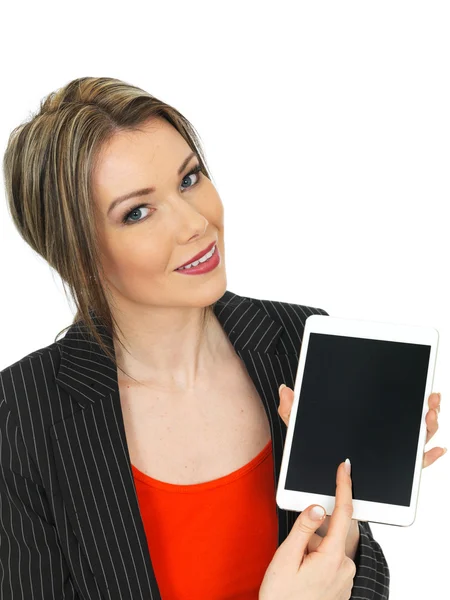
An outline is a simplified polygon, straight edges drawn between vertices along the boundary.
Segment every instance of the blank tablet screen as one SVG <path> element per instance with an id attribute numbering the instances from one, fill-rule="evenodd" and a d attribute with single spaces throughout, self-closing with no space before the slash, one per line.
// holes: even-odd
<path id="1" fill-rule="evenodd" d="M 311 333 L 293 435 L 291 452 L 287 470 L 285 489 L 336 496 L 336 471 L 339 463 L 349 457 L 352 464 L 353 499 L 409 506 L 412 488 L 417 446 L 423 408 L 425 388 L 431 348 L 427 345 L 368 339 L 318 333 Z"/>

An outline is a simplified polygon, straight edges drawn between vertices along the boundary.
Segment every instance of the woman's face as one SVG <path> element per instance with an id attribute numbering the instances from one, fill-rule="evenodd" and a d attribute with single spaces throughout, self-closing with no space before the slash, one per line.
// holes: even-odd
<path id="1" fill-rule="evenodd" d="M 188 175 L 199 163 L 195 154 L 186 162 L 192 151 L 184 139 L 173 126 L 163 119 L 154 119 L 139 127 L 143 132 L 120 131 L 103 147 L 93 177 L 93 188 L 96 212 L 96 225 L 99 232 L 103 264 L 109 288 L 121 309 L 130 310 L 140 304 L 142 308 L 159 306 L 203 307 L 217 300 L 226 291 L 226 278 L 224 256 L 224 219 L 222 202 L 212 182 L 200 172 Z M 216 268 L 206 273 L 196 275 L 184 274 L 175 270 L 216 240 L 221 261 Z M 154 192 L 125 200 L 112 207 L 114 200 L 133 191 L 154 187 Z"/>

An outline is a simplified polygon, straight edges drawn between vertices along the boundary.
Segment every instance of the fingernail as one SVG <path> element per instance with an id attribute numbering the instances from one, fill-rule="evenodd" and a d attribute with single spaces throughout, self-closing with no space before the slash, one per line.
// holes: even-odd
<path id="1" fill-rule="evenodd" d="M 282 383 L 279 388 L 279 393 L 281 393 L 281 390 L 285 387 L 287 386 L 283 383 Z"/>
<path id="2" fill-rule="evenodd" d="M 443 448 L 443 452 L 442 456 L 447 452 L 447 448 L 445 447 Z"/>
<path id="3" fill-rule="evenodd" d="M 436 413 L 436 417 L 438 420 L 439 416 L 439 413 L 437 409 L 437 408 L 434 409 Z"/>
<path id="4" fill-rule="evenodd" d="M 309 515 L 312 520 L 319 520 L 323 518 L 325 514 L 325 510 L 320 506 L 314 506 L 310 511 Z"/>
<path id="5" fill-rule="evenodd" d="M 345 468 L 348 475 L 350 475 L 351 471 L 351 463 L 349 458 L 347 458 L 345 462 Z"/>

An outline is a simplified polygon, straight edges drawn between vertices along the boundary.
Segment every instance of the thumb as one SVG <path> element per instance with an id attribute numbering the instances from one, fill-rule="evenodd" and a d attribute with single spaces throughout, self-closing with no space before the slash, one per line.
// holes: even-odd
<path id="1" fill-rule="evenodd" d="M 287 561 L 294 560 L 297 567 L 300 565 L 307 551 L 310 540 L 313 535 L 323 522 L 327 512 L 320 505 L 313 505 L 304 510 L 297 518 L 289 534 L 279 547 L 277 553 L 281 555 L 280 560 Z"/>

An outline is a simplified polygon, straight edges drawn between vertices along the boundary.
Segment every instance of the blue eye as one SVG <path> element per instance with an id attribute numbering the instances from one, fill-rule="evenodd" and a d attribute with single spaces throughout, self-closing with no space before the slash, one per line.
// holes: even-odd
<path id="1" fill-rule="evenodd" d="M 196 176 L 197 174 L 197 179 L 195 183 L 188 187 L 192 187 L 198 183 L 200 179 L 200 175 L 201 167 L 202 166 L 198 165 L 192 169 L 183 179 L 183 181 L 188 178 L 195 174 Z"/>
<path id="2" fill-rule="evenodd" d="M 123 223 L 127 225 L 134 222 L 138 222 L 144 220 L 142 219 L 138 219 L 138 221 L 128 221 L 130 215 L 136 211 L 141 210 L 147 208 L 145 204 L 141 204 L 134 207 L 129 212 L 125 214 L 124 218 L 122 220 Z"/>
<path id="3" fill-rule="evenodd" d="M 122 223 L 126 225 L 143 221 L 144 219 L 133 220 L 129 220 L 129 218 L 134 212 L 142 209 L 143 208 L 149 208 L 144 204 L 139 204 L 134 206 L 131 210 L 125 213 L 122 219 Z M 191 188 L 198 184 L 201 178 L 201 165 L 199 164 L 192 169 L 189 173 L 184 176 L 182 181 L 184 181 L 193 175 L 197 175 L 197 179 L 194 184 L 191 185 L 184 189 Z"/>

